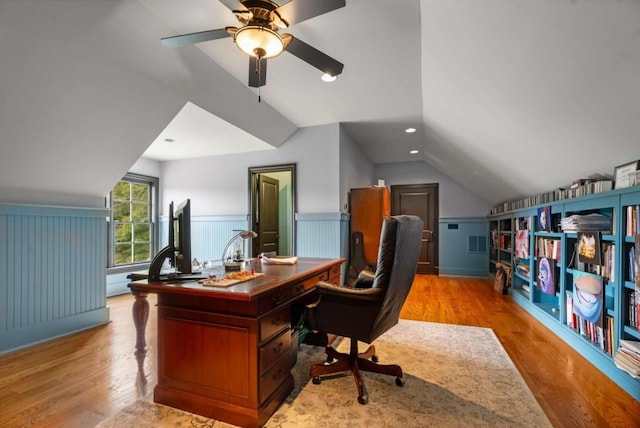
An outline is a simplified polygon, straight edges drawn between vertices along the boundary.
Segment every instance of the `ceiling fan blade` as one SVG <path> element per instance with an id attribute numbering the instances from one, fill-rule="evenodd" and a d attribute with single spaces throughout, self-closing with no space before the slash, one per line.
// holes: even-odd
<path id="1" fill-rule="evenodd" d="M 335 76 L 339 75 L 342 71 L 344 66 L 343 64 L 295 37 L 291 36 L 291 39 L 286 48 L 287 51 L 323 72 Z"/>
<path id="2" fill-rule="evenodd" d="M 287 3 L 278 7 L 275 11 L 290 25 L 296 24 L 308 19 L 318 16 L 345 6 L 347 2 L 344 0 L 292 0 Z"/>
<path id="3" fill-rule="evenodd" d="M 191 44 L 214 40 L 230 36 L 227 28 L 223 28 L 221 29 L 211 30 L 175 36 L 162 38 L 161 42 L 164 46 L 173 47 L 182 47 Z"/>
<path id="4" fill-rule="evenodd" d="M 245 6 L 242 4 L 240 0 L 218 0 L 223 4 L 229 9 L 233 11 L 240 10 L 247 10 Z"/>
<path id="5" fill-rule="evenodd" d="M 250 57 L 249 66 L 249 86 L 257 88 L 265 85 L 266 83 L 267 60 L 265 59 L 258 60 L 258 58 L 254 57 Z"/>

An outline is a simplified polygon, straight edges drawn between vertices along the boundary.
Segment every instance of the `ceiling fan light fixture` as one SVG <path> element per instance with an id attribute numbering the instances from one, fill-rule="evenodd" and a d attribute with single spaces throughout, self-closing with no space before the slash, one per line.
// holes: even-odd
<path id="1" fill-rule="evenodd" d="M 337 76 L 329 73 L 324 73 L 321 78 L 324 82 L 334 82 L 337 78 Z"/>
<path id="2" fill-rule="evenodd" d="M 281 36 L 276 32 L 267 27 L 261 26 L 248 25 L 238 29 L 234 36 L 234 41 L 239 48 L 249 56 L 265 59 L 271 58 L 277 56 L 283 52 L 284 48 L 284 42 Z"/>

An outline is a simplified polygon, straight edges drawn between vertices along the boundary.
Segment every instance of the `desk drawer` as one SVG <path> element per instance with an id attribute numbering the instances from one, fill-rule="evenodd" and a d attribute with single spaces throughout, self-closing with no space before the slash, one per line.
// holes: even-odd
<path id="1" fill-rule="evenodd" d="M 334 284 L 339 285 L 341 282 L 341 269 L 340 265 L 336 265 L 332 266 L 329 272 L 329 277 L 327 281 Z"/>
<path id="2" fill-rule="evenodd" d="M 329 271 L 325 271 L 321 273 L 314 276 L 301 281 L 293 285 L 292 295 L 295 297 L 309 290 L 314 288 L 319 281 L 325 281 L 329 280 L 330 274 L 329 276 Z"/>
<path id="3" fill-rule="evenodd" d="M 291 299 L 292 295 L 292 286 L 286 286 L 279 289 L 265 296 L 259 298 L 258 303 L 258 308 L 260 313 L 263 313 L 277 307 Z"/>
<path id="4" fill-rule="evenodd" d="M 259 324 L 259 342 L 262 343 L 285 329 L 289 330 L 290 324 L 290 309 L 289 305 L 285 305 L 284 307 L 267 315 L 260 319 Z"/>
<path id="5" fill-rule="evenodd" d="M 290 376 L 291 366 L 291 357 L 289 353 L 287 353 L 270 369 L 265 374 L 260 377 L 260 403 L 261 403 L 268 399 L 275 390 Z"/>
<path id="6" fill-rule="evenodd" d="M 291 333 L 290 329 L 286 329 L 282 334 L 260 348 L 259 352 L 260 364 L 260 374 L 264 373 L 279 360 L 282 356 L 286 354 L 290 355 L 291 351 Z"/>

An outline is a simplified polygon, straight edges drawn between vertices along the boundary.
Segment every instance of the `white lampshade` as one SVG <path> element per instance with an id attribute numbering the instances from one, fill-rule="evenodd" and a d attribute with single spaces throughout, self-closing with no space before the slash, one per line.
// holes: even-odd
<path id="1" fill-rule="evenodd" d="M 266 27 L 260 26 L 246 26 L 239 29 L 235 34 L 234 40 L 236 44 L 242 51 L 251 56 L 262 58 L 271 58 L 280 54 L 284 49 L 284 43 L 282 37 L 276 32 Z"/>

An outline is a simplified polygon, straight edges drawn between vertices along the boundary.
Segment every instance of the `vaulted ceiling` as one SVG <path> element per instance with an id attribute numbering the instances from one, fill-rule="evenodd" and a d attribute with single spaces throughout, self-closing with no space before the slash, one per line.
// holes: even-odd
<path id="1" fill-rule="evenodd" d="M 287 52 L 268 62 L 267 84 L 259 91 L 247 87 L 248 60 L 228 38 L 180 48 L 162 47 L 160 37 L 239 25 L 230 10 L 218 0 L 1 0 L 0 5 L 0 77 L 0 121 L 2 153 L 0 157 L 0 189 L 7 187 L 74 193 L 105 194 L 115 177 L 141 155 L 163 159 L 279 147 L 299 127 L 340 122 L 374 164 L 422 160 L 493 203 L 550 190 L 595 173 L 611 174 L 615 166 L 640 158 L 640 4 L 635 0 L 602 1 L 576 0 L 346 0 L 347 6 L 292 26 L 286 31 L 345 64 L 343 74 L 332 84 L 321 82 L 319 71 Z M 95 176 L 91 190 L 77 178 Z M 418 129 L 414 134 L 403 133 L 408 126 Z M 56 184 L 46 178 L 56 173 Z"/>

